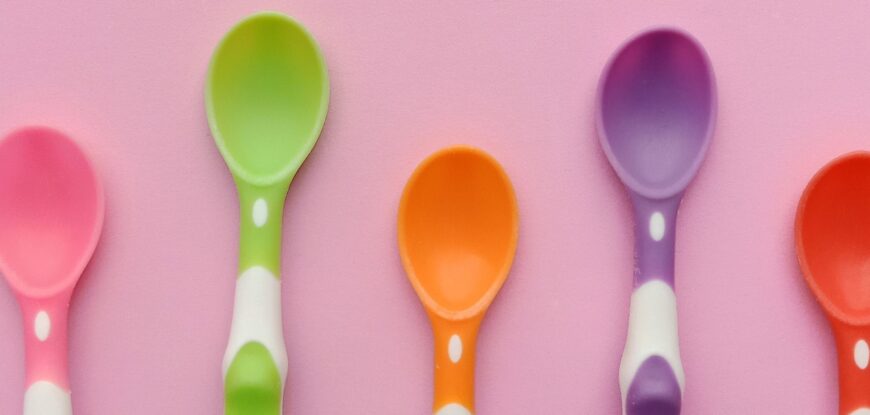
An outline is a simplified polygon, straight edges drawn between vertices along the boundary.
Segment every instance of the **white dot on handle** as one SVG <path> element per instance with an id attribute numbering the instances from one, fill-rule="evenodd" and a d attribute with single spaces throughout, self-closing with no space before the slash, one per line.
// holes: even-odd
<path id="1" fill-rule="evenodd" d="M 45 341 L 49 337 L 51 328 L 51 322 L 49 316 L 47 312 L 40 310 L 36 315 L 34 321 L 34 332 L 37 338 L 41 341 Z"/>
<path id="2" fill-rule="evenodd" d="M 265 200 L 260 198 L 254 202 L 252 215 L 254 224 L 258 227 L 262 227 L 266 222 L 268 218 L 268 206 Z"/>
<path id="3" fill-rule="evenodd" d="M 860 408 L 850 413 L 849 415 L 870 415 L 870 408 Z"/>
<path id="4" fill-rule="evenodd" d="M 453 363 L 458 363 L 462 356 L 463 348 L 462 339 L 457 335 L 455 334 L 451 336 L 448 345 L 448 352 L 450 359 Z"/>
<path id="5" fill-rule="evenodd" d="M 666 228 L 665 218 L 662 213 L 657 211 L 653 213 L 650 217 L 649 222 L 649 232 L 652 239 L 656 241 L 660 241 L 664 236 Z"/>
<path id="6" fill-rule="evenodd" d="M 855 343 L 854 350 L 854 360 L 857 366 L 862 370 L 866 369 L 870 360 L 870 347 L 865 340 L 862 339 Z"/>

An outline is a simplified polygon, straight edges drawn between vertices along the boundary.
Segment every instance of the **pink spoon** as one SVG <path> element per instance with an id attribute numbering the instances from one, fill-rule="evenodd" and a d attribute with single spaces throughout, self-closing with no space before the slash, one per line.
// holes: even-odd
<path id="1" fill-rule="evenodd" d="M 0 142 L 0 270 L 16 294 L 23 314 L 26 354 L 26 386 L 23 414 L 28 415 L 68 415 L 72 413 L 67 366 L 67 325 L 68 307 L 72 292 L 96 245 L 101 231 L 104 213 L 104 200 L 101 186 L 86 157 L 73 142 L 61 133 L 47 128 L 33 127 L 16 131 Z"/>

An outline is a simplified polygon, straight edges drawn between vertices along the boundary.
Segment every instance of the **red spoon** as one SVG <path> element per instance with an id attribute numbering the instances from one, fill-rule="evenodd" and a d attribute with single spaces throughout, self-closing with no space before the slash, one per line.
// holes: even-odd
<path id="1" fill-rule="evenodd" d="M 840 415 L 870 415 L 870 345 L 870 234 L 870 152 L 855 152 L 837 158 L 821 169 L 807 185 L 798 207 L 795 226 L 797 256 L 806 281 L 828 316 L 835 336 L 839 367 Z"/>

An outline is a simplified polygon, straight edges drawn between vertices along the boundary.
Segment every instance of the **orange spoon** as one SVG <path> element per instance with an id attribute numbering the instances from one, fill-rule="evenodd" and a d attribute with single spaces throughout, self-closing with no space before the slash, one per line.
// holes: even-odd
<path id="1" fill-rule="evenodd" d="M 506 279 L 514 257 L 518 234 L 518 217 L 516 199 L 509 179 L 497 161 L 483 151 L 468 147 L 451 147 L 435 153 L 422 162 L 413 173 L 406 186 L 400 204 L 398 218 L 398 241 L 403 264 L 410 281 L 425 307 L 433 328 L 435 345 L 435 389 L 433 409 L 436 415 L 471 415 L 474 407 L 474 377 L 476 337 L 484 314 Z"/>
<path id="2" fill-rule="evenodd" d="M 840 415 L 870 415 L 870 348 L 867 343 L 870 339 L 870 152 L 856 152 L 841 156 L 822 168 L 807 185 L 798 208 L 796 220 L 796 245 L 798 259 L 807 283 L 824 309 L 832 325 L 838 353 L 840 400 Z"/>

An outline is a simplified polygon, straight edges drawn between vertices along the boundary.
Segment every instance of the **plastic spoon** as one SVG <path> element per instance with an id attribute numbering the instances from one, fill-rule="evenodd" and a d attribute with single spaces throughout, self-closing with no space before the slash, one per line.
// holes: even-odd
<path id="1" fill-rule="evenodd" d="M 674 273 L 675 220 L 682 195 L 700 167 L 712 136 L 716 109 L 715 81 L 710 63 L 702 47 L 686 33 L 671 29 L 658 29 L 641 33 L 623 45 L 606 66 L 599 84 L 597 108 L 597 123 L 601 145 L 614 170 L 627 188 L 634 206 L 636 264 L 627 339 L 620 370 L 620 382 L 624 413 L 629 415 L 676 414 L 680 411 L 685 381 L 679 354 Z"/>
<path id="2" fill-rule="evenodd" d="M 476 338 L 483 316 L 507 277 L 516 249 L 518 230 L 518 218 L 516 201 L 510 180 L 497 162 L 483 151 L 468 147 L 451 147 L 435 153 L 422 162 L 413 173 L 403 192 L 398 215 L 398 241 L 403 264 L 409 279 L 425 308 L 433 328 L 435 347 L 435 385 L 433 409 L 437 415 L 470 415 L 474 409 L 474 377 Z"/>
<path id="3" fill-rule="evenodd" d="M 73 142 L 61 133 L 47 128 L 33 127 L 15 131 L 0 143 L 0 261 L 0 270 L 16 294 L 22 311 L 26 357 L 26 388 L 23 413 L 27 415 L 70 415 L 72 410 L 67 364 L 67 321 L 69 304 L 72 293 L 97 244 L 103 223 L 104 203 L 101 185 L 86 157 Z"/>
<path id="4" fill-rule="evenodd" d="M 287 363 L 281 320 L 280 280 L 281 234 L 284 201 L 292 179 L 317 141 L 327 113 L 329 89 L 325 62 L 312 36 L 299 24 L 282 14 L 268 12 L 253 15 L 238 23 L 221 41 L 214 53 L 209 70 L 205 93 L 209 123 L 216 143 L 234 177 L 240 201 L 241 220 L 239 266 L 232 326 L 223 365 L 226 415 L 281 414 Z"/>
<path id="5" fill-rule="evenodd" d="M 797 255 L 805 280 L 825 311 L 833 328 L 839 363 L 840 415 L 870 415 L 870 372 L 867 367 L 870 360 L 870 274 L 870 199 L 870 152 L 856 152 L 839 157 L 821 169 L 808 184 L 800 201 L 795 222 L 795 238 Z"/>

